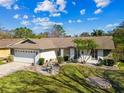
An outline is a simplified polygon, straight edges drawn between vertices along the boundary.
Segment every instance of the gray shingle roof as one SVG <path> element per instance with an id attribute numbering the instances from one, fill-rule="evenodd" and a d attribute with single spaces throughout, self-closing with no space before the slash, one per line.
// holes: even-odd
<path id="1" fill-rule="evenodd" d="M 7 48 L 7 47 L 16 43 L 22 40 L 23 39 L 0 39 L 0 48 Z"/>
<path id="2" fill-rule="evenodd" d="M 13 44 L 10 45 L 11 48 L 21 48 L 36 49 L 46 49 L 61 48 L 73 47 L 75 46 L 73 42 L 74 39 L 76 39 L 76 37 L 74 38 L 75 37 L 70 37 L 68 38 L 50 38 L 34 39 L 30 39 L 28 40 L 35 42 L 33 43 L 27 42 L 23 43 L 19 43 Z M 112 39 L 112 36 L 101 36 L 99 37 L 80 37 L 78 38 L 85 39 L 90 39 L 94 40 L 97 44 L 98 45 L 97 49 L 114 49 L 115 47 L 114 48 L 114 43 Z M 7 41 L 6 43 L 7 45 L 7 42 L 11 42 L 11 40 L 7 40 L 9 41 L 5 40 Z M 1 46 L 3 44 L 0 45 Z M 0 41 L 1 42 L 1 39 Z M 9 46 L 9 43 L 8 44 Z"/>

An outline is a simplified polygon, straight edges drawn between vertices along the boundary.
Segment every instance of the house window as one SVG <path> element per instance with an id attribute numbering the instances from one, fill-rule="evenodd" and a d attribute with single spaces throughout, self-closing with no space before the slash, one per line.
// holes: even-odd
<path id="1" fill-rule="evenodd" d="M 93 59 L 97 59 L 98 58 L 97 51 L 98 50 L 91 50 L 91 55 Z"/>
<path id="2" fill-rule="evenodd" d="M 81 51 L 81 54 L 84 54 L 84 51 Z"/>
<path id="3" fill-rule="evenodd" d="M 57 56 L 60 56 L 60 50 L 61 52 L 60 48 L 57 52 Z"/>
<path id="4" fill-rule="evenodd" d="M 112 50 L 104 50 L 104 51 L 103 55 L 106 56 L 108 56 L 111 51 Z"/>

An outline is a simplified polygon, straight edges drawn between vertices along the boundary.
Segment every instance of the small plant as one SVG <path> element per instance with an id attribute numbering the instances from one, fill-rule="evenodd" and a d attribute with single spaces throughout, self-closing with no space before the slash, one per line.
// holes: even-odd
<path id="1" fill-rule="evenodd" d="M 13 62 L 14 60 L 13 56 L 11 54 L 9 57 L 8 55 L 7 62 Z"/>
<path id="2" fill-rule="evenodd" d="M 69 60 L 69 56 L 64 56 L 64 61 L 68 61 Z"/>
<path id="3" fill-rule="evenodd" d="M 99 62 L 95 65 L 100 66 L 104 65 L 104 60 L 100 58 L 98 61 Z"/>
<path id="4" fill-rule="evenodd" d="M 57 56 L 58 63 L 61 64 L 64 60 L 64 58 L 59 56 L 58 58 Z"/>
<path id="5" fill-rule="evenodd" d="M 43 65 L 45 60 L 44 58 L 40 58 L 39 61 L 39 65 Z"/>

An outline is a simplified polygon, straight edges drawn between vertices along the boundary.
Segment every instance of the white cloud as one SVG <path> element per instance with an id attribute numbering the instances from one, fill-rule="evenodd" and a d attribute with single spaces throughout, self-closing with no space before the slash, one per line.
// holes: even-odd
<path id="1" fill-rule="evenodd" d="M 47 17 L 43 17 L 45 18 L 34 18 L 32 21 L 37 29 L 37 27 L 42 27 L 42 29 L 50 28 L 54 25 L 56 24 L 61 25 L 63 25 L 63 23 L 56 22 L 50 21 L 51 20 Z"/>
<path id="2" fill-rule="evenodd" d="M 83 9 L 81 11 L 80 9 L 80 14 L 83 15 L 84 15 L 86 11 L 87 10 Z"/>
<path id="3" fill-rule="evenodd" d="M 103 8 L 107 6 L 111 3 L 111 0 L 94 0 L 94 2 L 95 2 L 97 7 L 99 7 Z"/>
<path id="4" fill-rule="evenodd" d="M 119 23 L 112 23 L 114 24 L 109 24 L 105 26 L 105 29 L 110 30 L 114 29 L 115 27 L 119 25 Z"/>
<path id="5" fill-rule="evenodd" d="M 72 20 L 68 20 L 68 23 L 73 23 L 73 21 Z"/>
<path id="6" fill-rule="evenodd" d="M 76 2 L 72 1 L 72 3 L 75 7 L 76 3 Z"/>
<path id="7" fill-rule="evenodd" d="M 24 15 L 23 18 L 24 19 L 28 19 L 28 15 Z"/>
<path id="8" fill-rule="evenodd" d="M 83 21 L 79 19 L 75 20 L 72 20 L 70 19 L 69 18 L 68 23 L 72 24 L 70 23 L 81 23 Z"/>
<path id="9" fill-rule="evenodd" d="M 40 12 L 49 12 L 51 16 L 52 15 L 54 16 L 52 17 L 59 16 L 60 16 L 60 12 L 68 13 L 67 12 L 65 9 L 66 7 L 66 0 L 50 0 L 52 1 L 48 0 L 44 0 L 43 2 L 39 2 L 37 5 L 37 6 L 34 10 L 35 13 Z"/>
<path id="10" fill-rule="evenodd" d="M 87 18 L 88 21 L 92 21 L 97 20 L 99 19 L 95 17 L 90 17 L 92 18 Z"/>
<path id="11" fill-rule="evenodd" d="M 51 28 L 48 27 L 36 26 L 35 25 L 32 29 L 35 31 L 40 31 L 41 32 L 43 30 L 47 30 Z"/>
<path id="12" fill-rule="evenodd" d="M 98 9 L 93 13 L 97 14 L 100 14 L 102 12 L 102 8 L 106 7 L 110 4 L 112 0 L 94 0 L 95 4 L 96 2 L 96 7 L 100 9 Z"/>
<path id="13" fill-rule="evenodd" d="M 64 11 L 64 10 L 66 6 L 66 1 L 64 0 L 57 0 L 56 3 L 58 6 L 59 4 L 59 9 L 60 11 Z"/>
<path id="14" fill-rule="evenodd" d="M 37 25 L 44 25 L 41 23 L 45 23 L 49 22 L 49 18 L 47 17 L 42 18 L 38 17 L 39 18 L 35 18 L 31 21 Z"/>
<path id="15" fill-rule="evenodd" d="M 47 11 L 51 13 L 56 11 L 55 5 L 50 1 L 49 0 L 45 0 L 45 1 L 38 3 L 38 4 L 34 11 L 37 13 L 38 12 L 43 11 Z"/>
<path id="16" fill-rule="evenodd" d="M 15 0 L 0 0 L 0 6 L 4 7 L 8 9 L 11 9 L 11 7 L 15 2 Z"/>
<path id="17" fill-rule="evenodd" d="M 18 19 L 20 16 L 21 15 L 17 14 L 13 16 L 14 19 Z"/>
<path id="18" fill-rule="evenodd" d="M 98 10 L 95 10 L 94 14 L 98 14 L 102 13 L 102 10 L 100 9 L 96 9 Z"/>
<path id="19" fill-rule="evenodd" d="M 26 20 L 24 20 L 20 23 L 25 26 L 31 25 L 30 24 L 30 22 Z"/>
<path id="20" fill-rule="evenodd" d="M 32 17 L 35 18 L 37 16 L 33 15 Z"/>
<path id="21" fill-rule="evenodd" d="M 58 17 L 62 15 L 59 13 L 54 13 L 49 15 L 51 16 L 49 17 Z"/>
<path id="22" fill-rule="evenodd" d="M 16 5 L 18 4 L 14 5 L 13 9 L 15 10 L 19 10 L 20 9 L 18 5 Z"/>
<path id="23" fill-rule="evenodd" d="M 81 23 L 83 21 L 79 19 L 78 18 L 77 23 Z"/>

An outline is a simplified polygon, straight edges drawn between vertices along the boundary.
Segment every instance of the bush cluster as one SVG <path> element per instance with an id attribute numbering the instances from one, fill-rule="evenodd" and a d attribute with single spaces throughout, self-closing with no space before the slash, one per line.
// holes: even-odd
<path id="1" fill-rule="evenodd" d="M 100 66 L 100 65 L 111 66 L 112 66 L 116 63 L 112 60 L 105 60 L 99 59 L 99 64 L 96 64 Z"/>
<path id="2" fill-rule="evenodd" d="M 13 62 L 14 60 L 13 56 L 11 54 L 9 57 L 8 55 L 7 62 Z"/>
<path id="3" fill-rule="evenodd" d="M 44 58 L 40 58 L 39 61 L 39 65 L 43 65 L 45 60 Z"/>
<path id="4" fill-rule="evenodd" d="M 60 57 L 57 57 L 58 62 L 60 65 L 63 61 L 64 63 L 64 58 L 59 56 Z"/>

